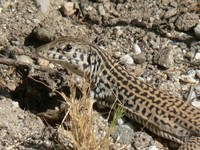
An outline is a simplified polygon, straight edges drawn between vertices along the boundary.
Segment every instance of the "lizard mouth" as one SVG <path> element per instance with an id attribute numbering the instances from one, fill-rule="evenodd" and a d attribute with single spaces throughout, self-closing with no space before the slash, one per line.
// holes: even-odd
<path id="1" fill-rule="evenodd" d="M 66 61 L 67 60 L 66 56 L 65 56 L 62 54 L 58 52 L 55 52 L 51 51 L 53 52 L 48 52 L 47 54 L 47 58 L 48 58 L 59 61 Z"/>
<path id="2" fill-rule="evenodd" d="M 58 52 L 54 51 L 48 51 L 47 53 L 43 52 L 41 52 L 39 53 L 40 57 L 44 57 L 42 58 L 55 61 L 67 61 L 67 57 L 64 55 Z"/>

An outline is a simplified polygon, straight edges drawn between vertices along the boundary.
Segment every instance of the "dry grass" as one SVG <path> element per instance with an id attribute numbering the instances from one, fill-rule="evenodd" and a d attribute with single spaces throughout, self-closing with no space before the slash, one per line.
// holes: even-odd
<path id="1" fill-rule="evenodd" d="M 66 116 L 69 115 L 70 117 L 70 134 L 67 135 L 70 139 L 73 144 L 73 147 L 77 150 L 96 150 L 101 149 L 105 150 L 109 149 L 110 143 L 110 134 L 112 130 L 113 126 L 113 124 L 110 128 L 99 125 L 102 130 L 106 133 L 102 136 L 98 136 L 98 131 L 95 131 L 95 122 L 97 115 L 98 114 L 93 111 L 93 106 L 94 100 L 90 97 L 90 93 L 87 91 L 90 91 L 90 87 L 88 86 L 86 82 L 83 82 L 81 92 L 82 90 L 82 97 L 79 101 L 75 98 L 76 92 L 75 87 L 77 86 L 71 86 L 72 90 L 70 91 L 73 91 L 70 98 L 67 98 L 64 93 L 60 93 L 62 96 L 66 101 L 67 105 L 69 105 L 70 106 L 67 113 L 66 112 Z"/>
<path id="2" fill-rule="evenodd" d="M 75 98 L 75 94 L 77 93 L 73 92 L 73 93 L 70 99 L 70 108 L 69 113 L 71 121 L 71 130 L 72 136 L 71 138 L 77 150 L 85 149 L 96 149 L 97 145 L 96 135 L 95 135 L 93 123 L 94 123 L 94 118 L 95 116 L 93 112 L 93 100 L 89 97 L 89 93 L 87 92 L 88 88 L 85 83 L 82 90 L 83 97 L 78 102 Z M 71 90 L 74 91 L 75 91 L 76 90 Z"/>
<path id="3" fill-rule="evenodd" d="M 6 87 L 6 83 L 3 78 L 3 77 L 0 76 L 0 90 L 2 87 L 2 89 Z"/>

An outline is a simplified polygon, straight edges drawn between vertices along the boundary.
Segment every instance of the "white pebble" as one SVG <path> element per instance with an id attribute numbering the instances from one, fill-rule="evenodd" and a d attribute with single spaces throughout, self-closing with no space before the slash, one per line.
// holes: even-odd
<path id="1" fill-rule="evenodd" d="M 192 103 L 192 105 L 198 108 L 200 108 L 200 101 L 196 100 L 195 99 Z"/>
<path id="2" fill-rule="evenodd" d="M 19 103 L 17 102 L 12 102 L 13 109 L 14 108 L 19 108 Z"/>
<path id="3" fill-rule="evenodd" d="M 138 44 L 133 44 L 133 50 L 134 54 L 138 55 L 139 54 L 141 53 L 141 50 Z"/>
<path id="4" fill-rule="evenodd" d="M 196 52 L 195 59 L 200 59 L 200 53 L 198 52 L 197 54 Z"/>
<path id="5" fill-rule="evenodd" d="M 157 150 L 159 149 L 155 146 L 151 146 L 147 149 L 150 150 Z"/>
<path id="6" fill-rule="evenodd" d="M 49 61 L 41 58 L 39 58 L 38 61 L 37 61 L 39 65 L 47 67 L 48 65 L 49 67 Z M 51 68 L 52 68 L 52 67 L 51 66 Z"/>
<path id="7" fill-rule="evenodd" d="M 50 4 L 50 1 L 48 0 L 34 0 L 37 7 L 40 11 L 44 13 L 48 12 Z"/>
<path id="8" fill-rule="evenodd" d="M 64 15 L 69 16 L 73 15 L 76 11 L 75 7 L 74 9 L 75 5 L 74 7 L 75 4 L 71 2 L 65 2 L 62 7 L 62 12 L 63 10 Z"/>
<path id="9" fill-rule="evenodd" d="M 196 70 L 196 75 L 200 80 L 200 70 Z"/>
<path id="10" fill-rule="evenodd" d="M 33 60 L 28 56 L 24 55 L 19 55 L 21 56 L 17 56 L 17 60 L 25 63 L 32 64 L 33 64 Z"/>
<path id="11" fill-rule="evenodd" d="M 122 31 L 121 27 L 116 27 L 115 29 L 115 33 L 117 37 L 121 36 L 123 33 L 123 29 Z"/>
<path id="12" fill-rule="evenodd" d="M 123 125 L 125 122 L 125 120 L 121 118 L 120 117 L 117 121 L 118 125 Z"/>
<path id="13" fill-rule="evenodd" d="M 125 55 L 120 58 L 120 62 L 121 62 L 125 64 L 130 64 L 130 65 L 134 64 L 134 62 L 131 56 L 127 54 Z"/>
<path id="14" fill-rule="evenodd" d="M 195 28 L 194 29 L 196 35 L 199 40 L 200 38 L 200 20 L 199 22 Z"/>
<path id="15" fill-rule="evenodd" d="M 52 68 L 54 68 L 56 66 L 52 63 L 46 62 L 49 63 L 49 67 Z"/>
<path id="16" fill-rule="evenodd" d="M 121 54 L 121 52 L 117 51 L 119 52 L 115 52 L 114 55 L 115 58 L 120 58 Z"/>

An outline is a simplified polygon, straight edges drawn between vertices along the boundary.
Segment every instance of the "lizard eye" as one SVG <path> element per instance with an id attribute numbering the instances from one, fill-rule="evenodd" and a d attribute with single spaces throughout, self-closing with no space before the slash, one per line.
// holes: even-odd
<path id="1" fill-rule="evenodd" d="M 65 48 L 62 50 L 68 52 L 72 50 L 72 46 L 69 44 L 67 44 Z"/>

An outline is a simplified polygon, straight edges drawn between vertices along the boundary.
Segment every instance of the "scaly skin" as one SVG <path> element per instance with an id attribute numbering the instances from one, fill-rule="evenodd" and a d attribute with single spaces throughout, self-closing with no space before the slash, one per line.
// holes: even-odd
<path id="1" fill-rule="evenodd" d="M 182 144 L 187 141 L 189 142 L 179 148 L 181 149 L 200 149 L 200 110 L 189 103 L 181 99 L 167 93 L 161 91 L 149 85 L 135 77 L 128 72 L 122 67 L 105 51 L 94 45 L 79 39 L 75 39 L 71 37 L 62 37 L 37 49 L 37 53 L 39 57 L 58 63 L 66 67 L 74 73 L 91 80 L 95 98 L 101 103 L 107 106 L 111 106 L 115 100 L 111 99 L 106 101 L 103 99 L 114 96 L 118 101 L 118 105 L 123 107 L 125 111 L 125 115 L 144 126 L 153 133 L 159 136 L 173 141 Z M 191 136 L 196 137 L 191 140 L 188 140 Z"/>

